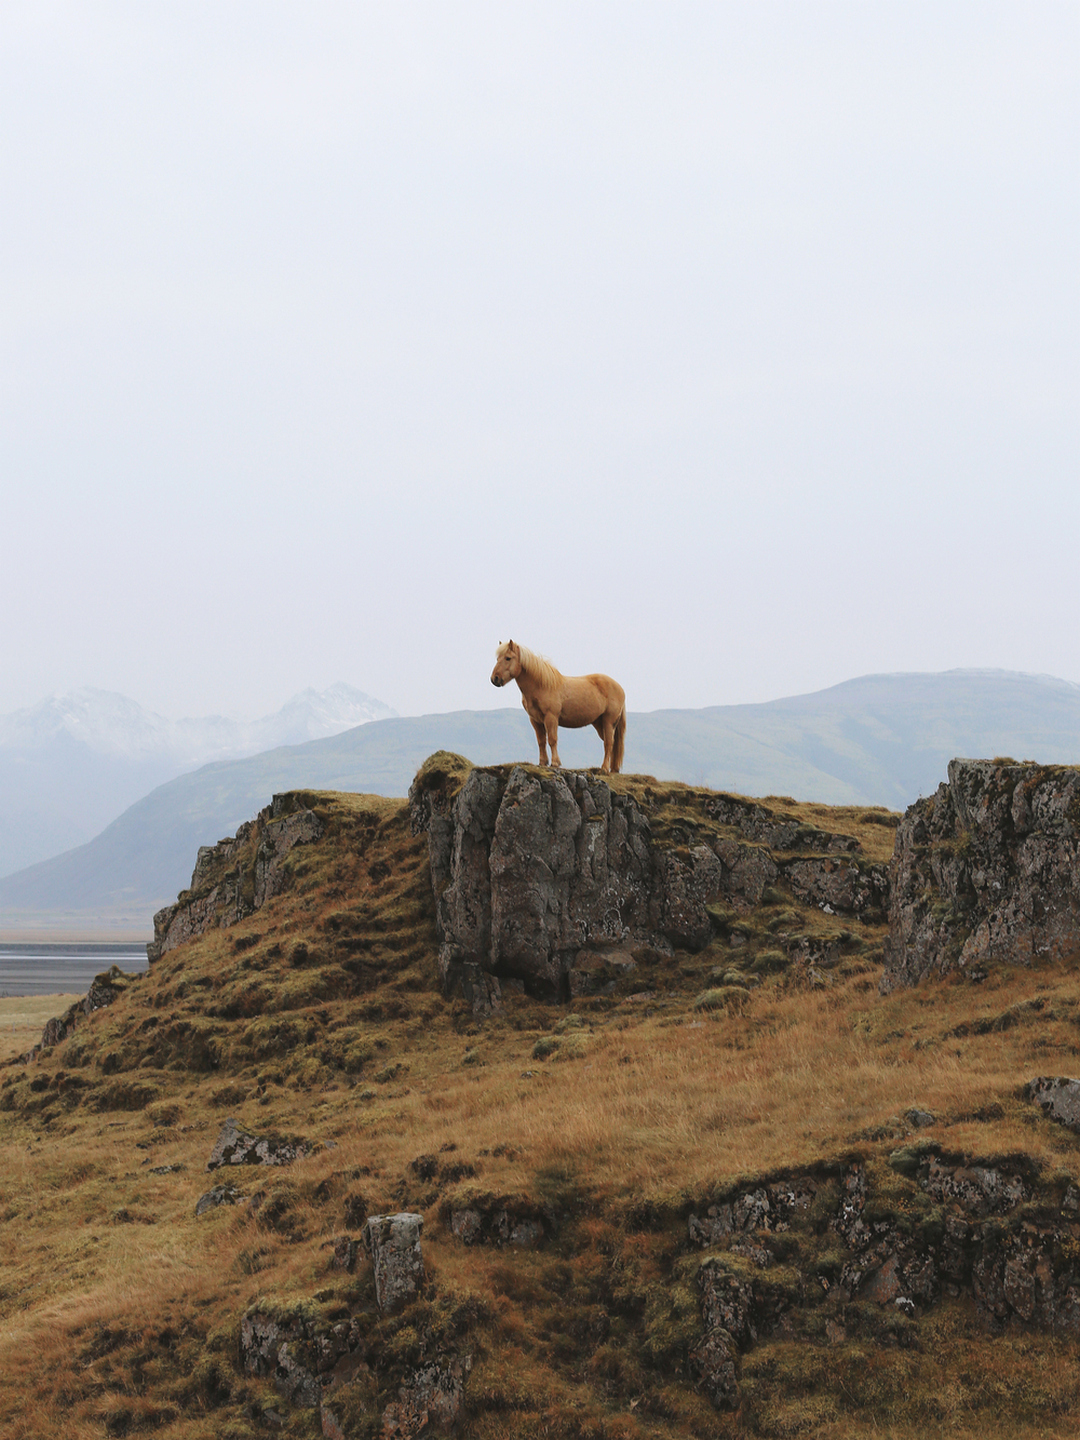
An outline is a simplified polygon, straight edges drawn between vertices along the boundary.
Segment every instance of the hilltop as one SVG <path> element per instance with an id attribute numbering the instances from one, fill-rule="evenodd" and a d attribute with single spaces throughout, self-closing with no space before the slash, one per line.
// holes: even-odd
<path id="1" fill-rule="evenodd" d="M 1009 754 L 1055 764 L 1080 762 L 1080 687 L 1051 678 L 996 671 L 956 671 L 940 675 L 904 674 L 862 677 L 814 694 L 759 704 L 630 714 L 628 762 L 637 770 L 668 779 L 746 794 L 778 793 L 840 805 L 884 805 L 897 810 L 937 788 L 951 756 Z M 93 930 L 107 921 L 137 935 L 149 933 L 149 917 L 185 883 L 197 846 L 235 831 L 272 793 L 304 788 L 403 796 L 425 755 L 445 747 L 487 764 L 511 757 L 536 758 L 530 729 L 516 702 L 501 710 L 376 720 L 339 735 L 206 766 L 146 794 L 92 841 L 0 880 L 0 918 L 26 931 L 61 913 Z M 592 730 L 561 736 L 565 763 L 572 767 L 598 763 Z"/>
<path id="2" fill-rule="evenodd" d="M 1080 1347 L 1068 1296 L 1080 1243 L 1079 1141 L 1027 1098 L 1027 1080 L 1076 1063 L 1080 955 L 945 975 L 880 995 L 890 859 L 900 817 L 881 808 L 754 801 L 696 786 L 469 763 L 441 754 L 422 767 L 410 800 L 307 791 L 281 795 L 233 840 L 200 851 L 192 886 L 159 922 L 156 957 L 145 977 L 107 976 L 0 1085 L 4 1196 L 0 1422 L 11 1435 L 208 1437 L 428 1435 L 444 1420 L 471 1437 L 891 1436 L 1073 1434 L 1080 1401 Z M 425 1287 L 399 1309 L 388 1308 L 359 1242 L 371 1215 L 418 1214 Z M 562 907 L 543 944 L 522 943 L 500 906 L 516 883 Z M 935 824 L 935 853 L 949 863 L 962 853 L 938 803 L 908 825 Z M 240 1155 L 248 1134 L 283 1164 L 208 1166 Z M 560 858 L 508 839 L 553 825 Z M 500 984 L 468 950 L 467 933 L 486 935 Z M 1008 800 L 1031 778 L 1003 767 L 992 778 Z M 598 927 L 578 945 L 573 925 Z"/>

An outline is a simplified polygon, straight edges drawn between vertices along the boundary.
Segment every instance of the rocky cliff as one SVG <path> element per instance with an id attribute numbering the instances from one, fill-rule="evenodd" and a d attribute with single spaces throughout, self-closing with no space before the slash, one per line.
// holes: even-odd
<path id="1" fill-rule="evenodd" d="M 747 912 L 778 882 L 787 884 L 793 897 L 826 913 L 882 920 L 887 892 L 886 868 L 863 857 L 857 837 L 817 829 L 749 800 L 679 787 L 680 816 L 653 831 L 659 797 L 645 784 L 640 800 L 594 774 L 541 770 L 526 766 L 473 768 L 456 756 L 434 756 L 419 773 L 409 794 L 413 832 L 427 832 L 440 942 L 439 971 L 447 994 L 461 985 L 479 1013 L 497 1003 L 505 985 L 545 999 L 588 993 L 600 981 L 632 966 L 636 949 L 701 951 L 724 925 L 715 912 L 718 901 Z"/>
<path id="2" fill-rule="evenodd" d="M 934 794 L 910 807 L 899 828 L 891 871 L 890 926 L 882 988 L 884 992 L 956 970 L 978 977 L 992 964 L 1030 965 L 1080 956 L 1080 768 L 958 758 L 949 764 L 948 779 Z"/>

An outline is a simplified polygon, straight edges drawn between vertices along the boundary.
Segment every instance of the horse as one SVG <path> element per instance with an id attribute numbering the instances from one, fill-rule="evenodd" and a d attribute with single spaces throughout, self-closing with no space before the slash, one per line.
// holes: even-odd
<path id="1" fill-rule="evenodd" d="M 558 727 L 577 728 L 592 725 L 604 742 L 603 773 L 618 773 L 622 767 L 626 726 L 625 694 L 621 685 L 605 674 L 596 674 L 574 677 L 563 676 L 550 662 L 511 640 L 498 645 L 491 683 L 499 688 L 514 679 L 522 694 L 522 704 L 533 726 L 538 744 L 540 765 L 548 766 L 548 745 L 551 749 L 551 766 L 560 767 L 557 743 Z"/>

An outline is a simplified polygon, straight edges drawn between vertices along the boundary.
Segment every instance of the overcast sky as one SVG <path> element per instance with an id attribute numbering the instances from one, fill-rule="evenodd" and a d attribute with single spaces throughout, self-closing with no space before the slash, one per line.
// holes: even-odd
<path id="1" fill-rule="evenodd" d="M 1077 470 L 1080 7 L 1070 0 L 807 0 L 340 3 L 6 0 L 0 8 L 0 634 L 0 712 L 86 683 L 120 691 L 167 715 L 266 713 L 298 689 L 345 679 L 407 714 L 518 703 L 488 684 L 495 643 L 512 635 L 574 673 L 600 668 L 622 680 L 632 709 L 735 703 L 811 691 L 866 672 L 993 666 L 1080 678 L 1080 477 Z"/>

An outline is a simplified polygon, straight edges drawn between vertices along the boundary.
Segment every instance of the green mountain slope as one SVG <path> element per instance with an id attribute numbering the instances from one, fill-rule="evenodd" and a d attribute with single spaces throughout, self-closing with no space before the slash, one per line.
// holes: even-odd
<path id="1" fill-rule="evenodd" d="M 998 755 L 1060 763 L 1080 763 L 1080 687 L 1052 678 L 997 671 L 955 671 L 937 675 L 905 674 L 862 677 L 814 694 L 752 705 L 630 714 L 627 743 L 627 770 L 752 795 L 778 794 L 836 804 L 877 804 L 898 810 L 938 786 L 953 755 Z M 503 710 L 453 713 L 374 722 L 329 739 L 270 751 L 248 759 L 214 764 L 165 784 L 135 804 L 93 841 L 0 881 L 0 926 L 18 915 L 63 910 L 78 913 L 141 909 L 147 918 L 187 884 L 196 847 L 231 833 L 279 791 L 305 787 L 403 796 L 422 760 L 436 749 L 456 750 L 479 764 L 536 757 L 531 730 L 518 706 Z M 559 747 L 568 768 L 598 764 L 600 740 L 590 731 L 564 733 Z"/>

